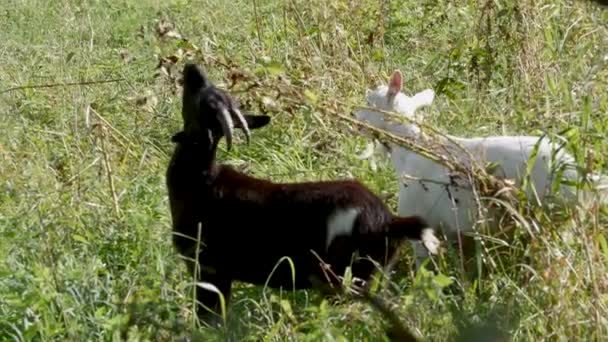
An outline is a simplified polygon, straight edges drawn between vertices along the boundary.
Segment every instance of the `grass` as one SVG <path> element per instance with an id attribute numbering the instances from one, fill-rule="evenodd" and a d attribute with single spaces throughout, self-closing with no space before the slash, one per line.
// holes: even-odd
<path id="1" fill-rule="evenodd" d="M 227 331 L 192 326 L 191 280 L 173 249 L 164 174 L 172 148 L 170 136 L 180 128 L 180 103 L 174 80 L 158 68 L 160 58 L 175 57 L 179 71 L 186 52 L 204 64 L 213 79 L 224 88 L 230 84 L 229 76 L 237 71 L 249 75 L 231 90 L 247 109 L 272 115 L 274 124 L 254 133 L 251 146 L 237 145 L 228 153 L 221 147 L 220 158 L 258 175 L 280 180 L 325 179 L 359 177 L 396 209 L 397 181 L 387 160 L 381 160 L 374 172 L 369 161 L 356 158 L 370 140 L 354 133 L 349 124 L 322 109 L 334 100 L 351 105 L 363 104 L 364 89 L 386 81 L 392 69 L 401 68 L 408 94 L 432 86 L 439 95 L 428 110 L 429 123 L 445 132 L 464 136 L 511 133 L 567 132 L 570 147 L 583 167 L 592 151 L 597 169 L 605 168 L 608 101 L 608 12 L 584 1 L 348 1 L 339 0 L 283 1 L 71 1 L 10 0 L 0 9 L 0 126 L 0 305 L 0 340 L 280 340 L 384 340 L 385 321 L 369 305 L 344 301 L 331 305 L 311 291 L 294 294 L 237 284 Z M 437 277 L 423 272 L 414 277 L 409 244 L 400 268 L 401 273 L 382 294 L 409 328 L 426 340 L 441 341 L 465 336 L 468 328 L 494 322 L 516 341 L 604 340 L 608 334 L 608 249 L 605 229 L 606 215 L 595 211 L 571 210 L 552 217 L 531 208 L 524 216 L 535 230 L 524 234 L 531 243 L 490 248 L 483 256 L 496 264 L 473 286 L 461 283 L 454 258 L 440 258 Z M 189 43 L 159 33 L 159 29 L 183 35 Z M 60 85 L 90 80 L 115 80 L 107 83 Z M 256 80 L 260 86 L 244 92 Z"/>

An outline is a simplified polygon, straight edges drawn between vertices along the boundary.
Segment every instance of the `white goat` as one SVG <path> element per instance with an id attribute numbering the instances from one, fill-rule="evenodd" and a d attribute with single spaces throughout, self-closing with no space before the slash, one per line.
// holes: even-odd
<path id="1" fill-rule="evenodd" d="M 407 148 L 390 143 L 384 145 L 389 150 L 393 164 L 400 177 L 398 210 L 400 215 L 419 215 L 427 220 L 429 225 L 442 228 L 448 239 L 456 241 L 458 232 L 470 231 L 478 218 L 474 195 L 470 187 L 458 185 L 447 167 Z M 522 176 L 526 176 L 528 163 L 532 158 L 535 162 L 525 192 L 542 203 L 551 192 L 556 171 L 563 167 L 562 179 L 577 181 L 580 176 L 572 166 L 573 158 L 546 139 L 539 141 L 540 137 L 534 136 L 497 136 L 470 138 L 464 138 L 446 135 L 440 145 L 461 165 L 470 165 L 470 156 L 475 157 L 481 166 L 489 162 L 496 165 L 493 175 L 501 178 L 513 180 L 518 187 L 522 185 Z M 395 69 L 387 86 L 381 86 L 373 91 L 367 90 L 366 95 L 368 106 L 386 111 L 399 113 L 414 120 L 416 110 L 422 107 L 431 105 L 435 95 L 432 89 L 427 89 L 411 97 L 402 94 L 402 73 Z M 428 148 L 431 142 L 426 139 L 417 124 L 390 122 L 383 113 L 367 109 L 355 112 L 356 119 L 401 137 L 413 139 L 417 143 Z M 560 183 L 559 193 L 569 204 L 576 200 L 576 188 Z M 416 269 L 428 256 L 426 250 L 417 242 L 412 241 L 416 256 Z M 537 157 L 531 157 L 538 143 Z M 404 181 L 400 178 L 409 175 L 410 181 Z M 468 150 L 470 154 L 462 150 L 456 143 Z M 604 176 L 595 176 L 596 181 Z"/>

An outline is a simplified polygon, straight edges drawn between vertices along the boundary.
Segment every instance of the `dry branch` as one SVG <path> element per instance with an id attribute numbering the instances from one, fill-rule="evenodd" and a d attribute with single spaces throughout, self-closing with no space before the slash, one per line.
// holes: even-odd
<path id="1" fill-rule="evenodd" d="M 118 78 L 116 79 L 99 80 L 95 80 L 76 82 L 53 83 L 47 84 L 40 84 L 17 86 L 13 87 L 2 90 L 0 93 L 1 94 L 7 93 L 12 91 L 29 89 L 46 88 L 62 87 L 73 86 L 90 85 L 108 83 L 113 83 L 120 82 L 128 80 L 124 78 Z"/>
<path id="2" fill-rule="evenodd" d="M 330 266 L 323 261 L 314 251 L 311 251 L 319 261 L 319 266 L 323 269 L 326 276 L 338 280 L 339 287 L 334 287 L 330 286 L 313 276 L 310 279 L 314 286 L 323 293 L 333 295 L 339 295 L 337 294 L 347 295 L 353 299 L 367 303 L 377 310 L 389 322 L 390 326 L 387 330 L 387 335 L 392 341 L 399 342 L 418 342 L 419 340 L 401 321 L 396 313 L 391 309 L 389 305 L 378 296 L 372 294 L 368 286 L 362 288 L 355 285 L 351 285 L 347 288 L 339 281 L 339 277 L 331 270 Z M 390 262 L 385 268 L 385 272 L 390 272 L 390 268 L 396 263 Z"/>

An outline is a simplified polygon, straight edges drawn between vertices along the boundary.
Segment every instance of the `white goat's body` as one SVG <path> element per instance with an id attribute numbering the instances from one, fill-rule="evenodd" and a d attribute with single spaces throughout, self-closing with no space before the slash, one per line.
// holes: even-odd
<path id="1" fill-rule="evenodd" d="M 391 159 L 400 179 L 399 186 L 399 206 L 398 211 L 400 215 L 419 215 L 427 220 L 431 226 L 440 227 L 451 241 L 455 241 L 458 232 L 471 230 L 477 219 L 477 209 L 473 191 L 461 182 L 454 183 L 447 167 L 410 150 L 396 145 L 392 146 Z M 501 178 L 513 180 L 518 187 L 522 185 L 522 179 L 527 173 L 528 161 L 540 137 L 529 136 L 504 137 L 495 137 L 464 139 L 460 138 L 452 138 L 469 151 L 482 166 L 489 162 L 497 165 L 493 175 Z M 555 154 L 556 167 L 565 162 L 571 162 L 572 158 L 561 151 L 555 152 L 555 147 L 547 141 L 541 141 L 530 176 L 530 181 L 525 189 L 528 198 L 536 198 L 542 203 L 547 195 L 551 193 L 554 172 L 549 163 Z M 569 202 L 576 200 L 576 189 L 565 184 L 560 184 L 559 195 Z M 416 242 L 412 241 L 416 254 L 418 266 L 429 254 Z M 567 169 L 562 176 L 566 179 L 576 178 L 576 173 Z M 462 161 L 468 160 L 468 155 L 462 151 L 455 159 Z M 421 180 L 407 180 L 404 176 Z"/>
<path id="2" fill-rule="evenodd" d="M 521 187 L 523 178 L 527 175 L 528 161 L 536 162 L 530 172 L 528 186 L 524 189 L 529 199 L 536 199 L 543 204 L 552 189 L 557 169 L 563 168 L 561 179 L 578 182 L 579 173 L 572 167 L 574 159 L 546 138 L 539 142 L 540 137 L 532 136 L 496 136 L 476 138 L 464 138 L 448 136 L 441 143 L 426 141 L 418 126 L 411 124 L 391 123 L 386 121 L 382 113 L 363 109 L 356 114 L 358 119 L 399 136 L 413 139 L 419 144 L 446 156 L 464 166 L 470 166 L 471 155 L 481 167 L 490 163 L 496 165 L 493 174 L 497 177 L 514 181 L 517 187 Z M 448 239 L 455 241 L 459 232 L 471 231 L 478 218 L 476 201 L 473 192 L 467 182 L 462 180 L 454 180 L 449 169 L 445 166 L 409 149 L 391 143 L 391 158 L 399 179 L 399 207 L 398 211 L 400 215 L 420 215 L 432 226 L 442 228 Z M 397 112 L 412 119 L 419 107 L 430 105 L 435 97 L 433 91 L 428 89 L 410 98 L 401 92 L 401 75 L 398 71 L 393 74 L 389 86 L 383 86 L 367 94 L 368 105 L 382 110 Z M 560 183 L 557 195 L 571 205 L 578 200 L 575 187 Z M 417 242 L 412 241 L 416 254 L 417 267 L 429 256 Z M 605 176 L 592 176 L 595 182 L 605 182 Z M 536 157 L 531 158 L 537 147 Z"/>

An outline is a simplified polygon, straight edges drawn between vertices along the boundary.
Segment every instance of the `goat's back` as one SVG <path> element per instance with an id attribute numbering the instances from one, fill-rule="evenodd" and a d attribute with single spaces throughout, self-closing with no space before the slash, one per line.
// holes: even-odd
<path id="1" fill-rule="evenodd" d="M 235 279 L 255 283 L 263 283 L 281 257 L 289 256 L 296 265 L 296 287 L 309 287 L 308 275 L 320 272 L 319 262 L 311 251 L 312 250 L 326 262 L 332 263 L 339 275 L 350 261 L 351 254 L 362 246 L 375 252 L 377 245 L 383 249 L 385 244 L 383 230 L 387 229 L 393 217 L 383 201 L 358 182 L 353 180 L 293 183 L 289 184 L 275 183 L 241 174 L 228 167 L 222 167 L 212 185 L 210 197 L 200 208 L 204 239 L 215 259 L 222 261 Z M 291 277 L 291 271 L 286 262 L 275 271 L 276 281 L 269 285 L 281 285 Z"/>

